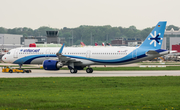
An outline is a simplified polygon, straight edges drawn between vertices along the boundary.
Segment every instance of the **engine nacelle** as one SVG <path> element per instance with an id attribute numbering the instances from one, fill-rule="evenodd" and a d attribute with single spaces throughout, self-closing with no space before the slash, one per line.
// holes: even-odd
<path id="1" fill-rule="evenodd" d="M 60 62 L 55 60 L 44 60 L 43 64 L 43 68 L 46 70 L 58 70 L 64 65 Z"/>

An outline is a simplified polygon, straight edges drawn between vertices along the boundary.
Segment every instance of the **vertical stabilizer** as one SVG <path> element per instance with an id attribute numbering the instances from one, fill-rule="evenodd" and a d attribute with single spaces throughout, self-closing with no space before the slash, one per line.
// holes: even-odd
<path id="1" fill-rule="evenodd" d="M 145 40 L 141 45 L 139 48 L 154 49 L 161 49 L 161 47 L 163 39 L 166 26 L 166 21 L 162 21 L 160 22 L 156 25 L 156 26 L 151 32 Z"/>
<path id="2" fill-rule="evenodd" d="M 82 42 L 80 42 L 82 47 L 87 46 Z"/>

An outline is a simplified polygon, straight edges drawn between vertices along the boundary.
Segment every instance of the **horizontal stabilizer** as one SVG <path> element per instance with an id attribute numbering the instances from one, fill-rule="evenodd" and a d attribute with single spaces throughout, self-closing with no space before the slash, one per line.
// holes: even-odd
<path id="1" fill-rule="evenodd" d="M 145 54 L 151 54 L 155 55 L 156 54 L 160 54 L 156 51 L 154 50 L 150 50 Z"/>
<path id="2" fill-rule="evenodd" d="M 157 49 L 159 50 L 150 50 L 147 52 L 145 53 L 148 55 L 165 55 L 171 53 L 169 51 L 161 49 Z"/>
<path id="3" fill-rule="evenodd" d="M 169 52 L 171 53 L 169 54 L 173 53 L 177 53 L 177 51 L 175 50 L 173 50 Z"/>

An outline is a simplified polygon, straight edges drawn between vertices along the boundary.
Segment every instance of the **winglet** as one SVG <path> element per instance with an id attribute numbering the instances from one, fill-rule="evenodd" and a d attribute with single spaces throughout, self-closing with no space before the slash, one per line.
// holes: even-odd
<path id="1" fill-rule="evenodd" d="M 63 44 L 58 53 L 59 54 L 61 54 L 63 50 L 65 44 Z"/>

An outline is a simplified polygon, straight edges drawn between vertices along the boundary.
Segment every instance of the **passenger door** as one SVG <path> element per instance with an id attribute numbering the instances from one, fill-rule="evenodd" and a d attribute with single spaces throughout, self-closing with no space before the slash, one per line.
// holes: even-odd
<path id="1" fill-rule="evenodd" d="M 18 55 L 19 49 L 15 49 L 13 56 L 14 58 L 18 58 Z"/>

